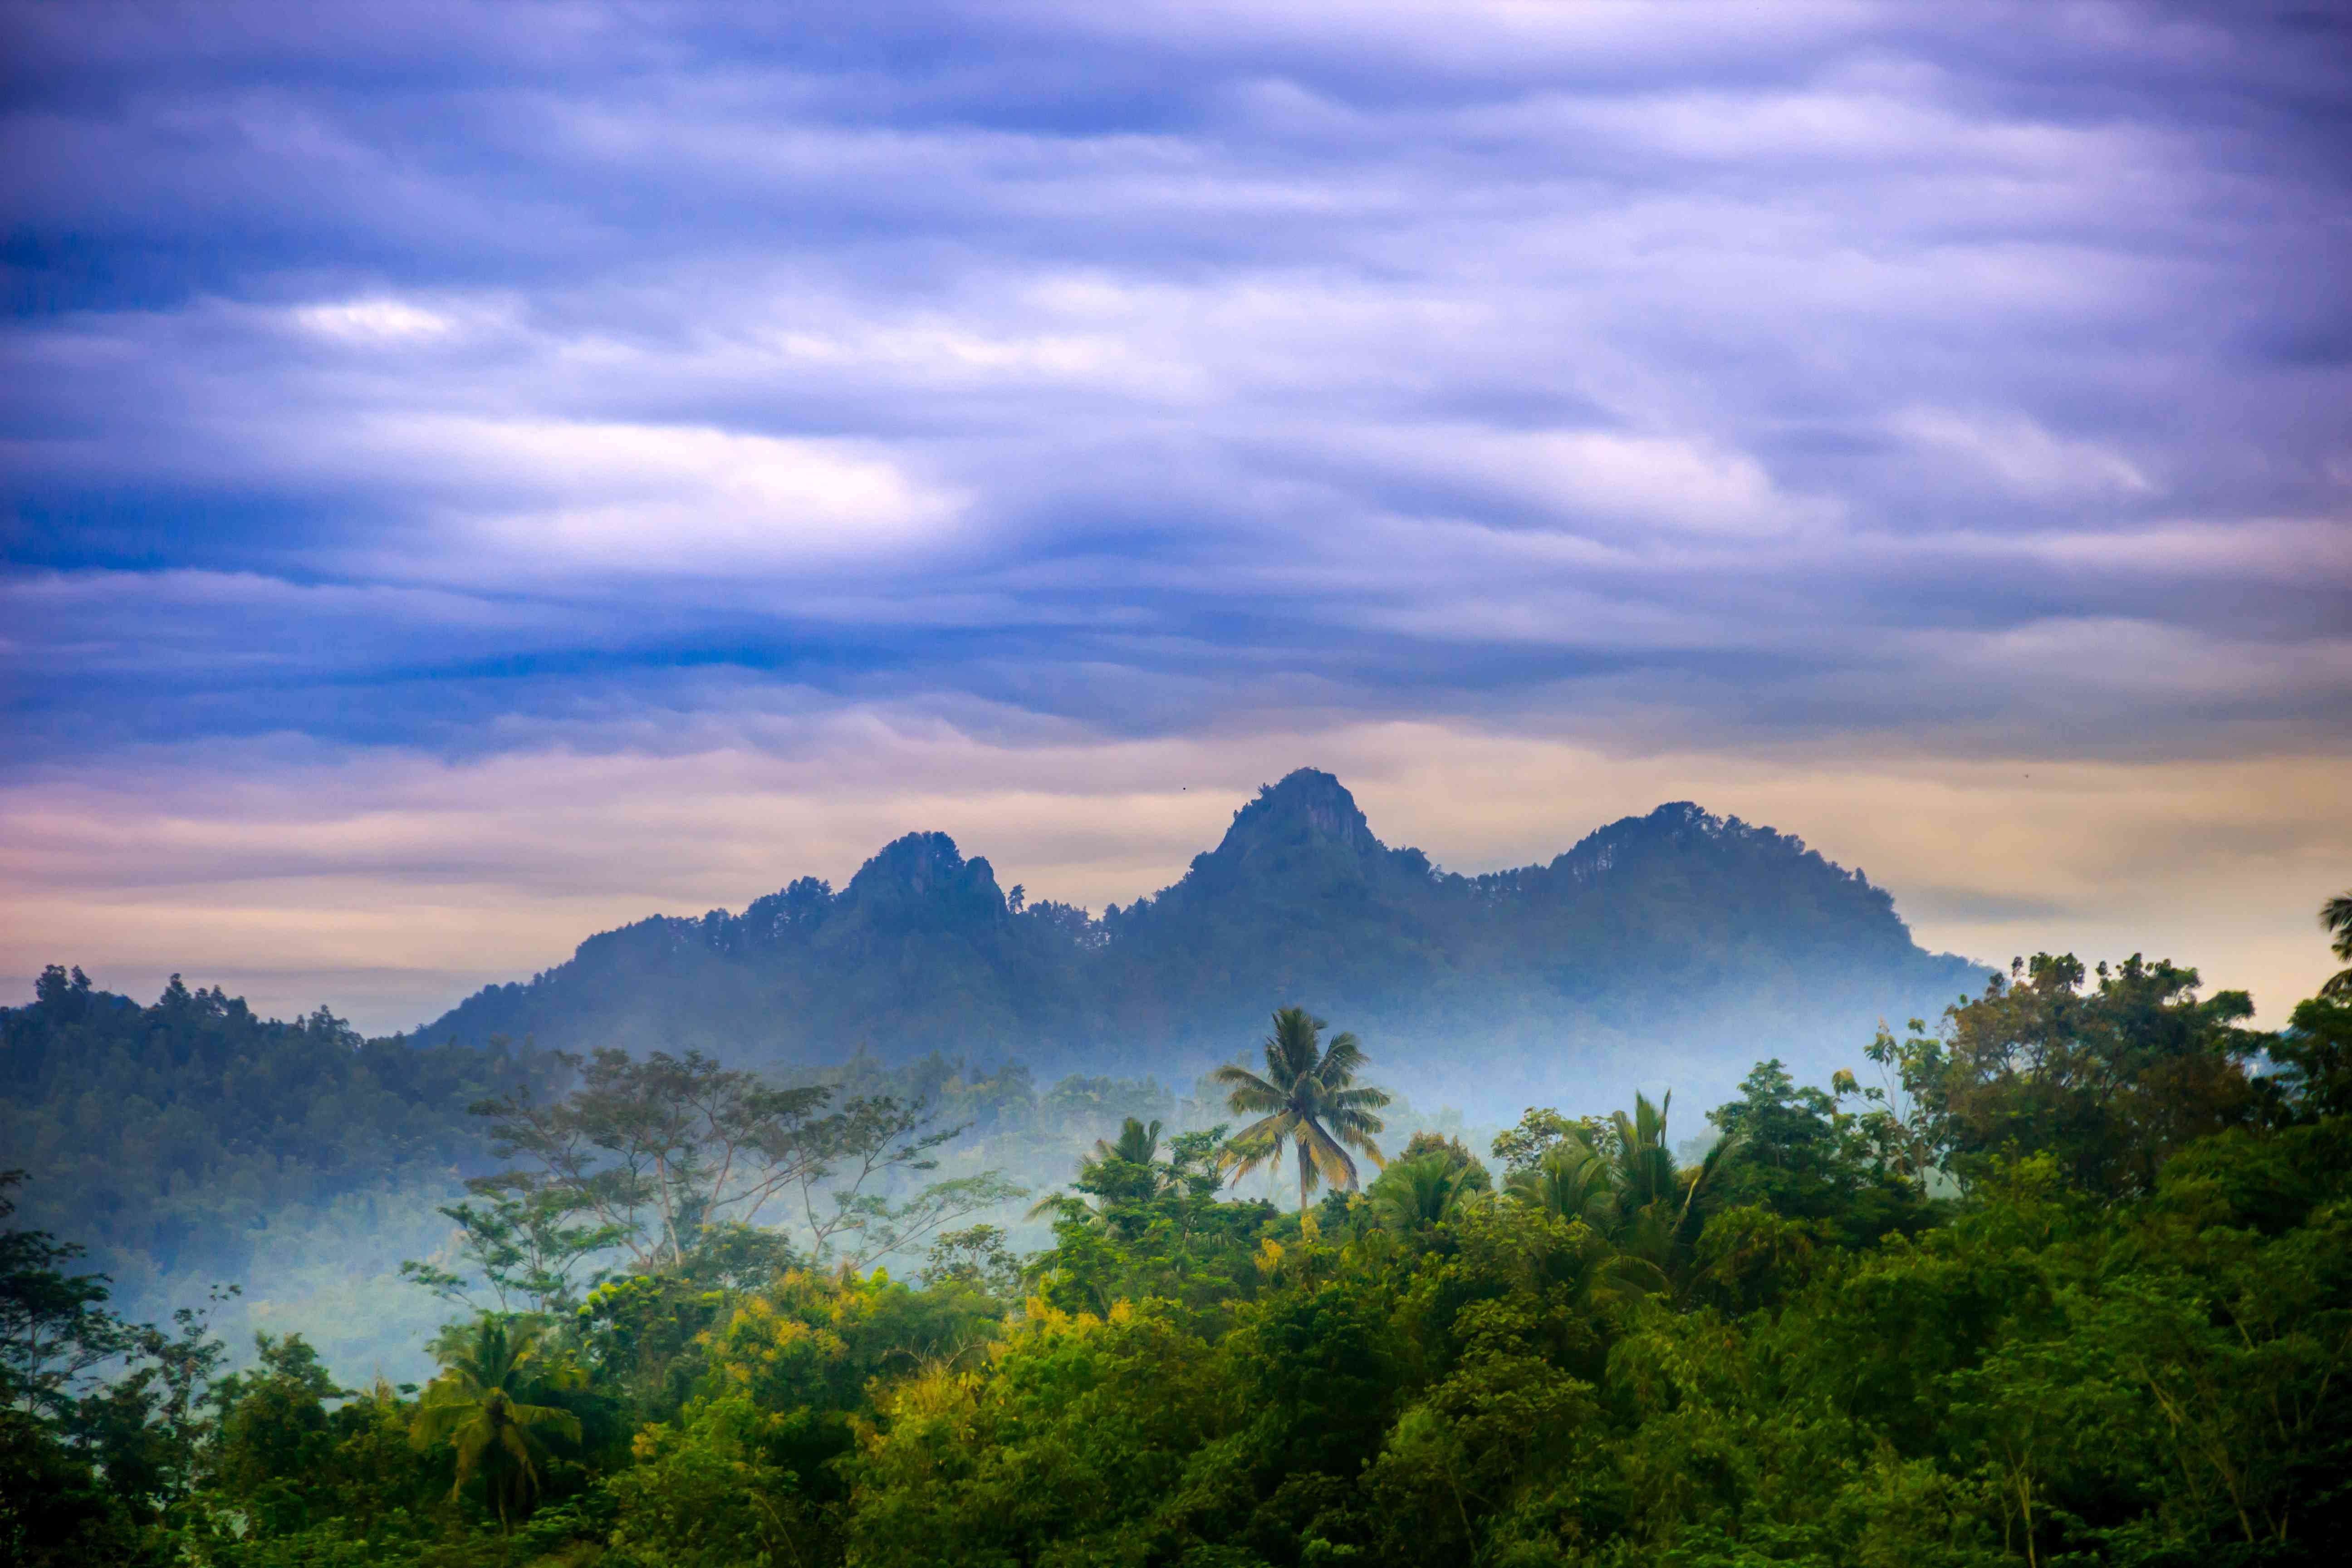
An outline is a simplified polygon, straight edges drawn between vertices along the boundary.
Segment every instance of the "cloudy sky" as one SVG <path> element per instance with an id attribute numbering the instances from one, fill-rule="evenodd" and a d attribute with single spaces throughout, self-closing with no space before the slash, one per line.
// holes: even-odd
<path id="1" fill-rule="evenodd" d="M 842 879 L 888 836 L 938 826 L 1038 896 L 1122 901 L 1170 880 L 1256 784 L 1305 763 L 1338 771 L 1384 835 L 1465 871 L 1547 858 L 1608 818 L 1681 797 L 1792 831 L 1885 885 L 1927 943 L 1996 961 L 2041 947 L 2168 953 L 2280 1010 L 2329 968 L 2313 914 L 2352 869 L 2352 36 L 2319 5 L 1089 2 L 1075 4 L 0 4 L 7 315 L 0 346 L 0 986 L 58 960 L 143 994 L 176 968 L 285 1012 L 326 1000 L 369 1028 L 403 1027 L 631 915 L 736 906 L 803 871 Z"/>

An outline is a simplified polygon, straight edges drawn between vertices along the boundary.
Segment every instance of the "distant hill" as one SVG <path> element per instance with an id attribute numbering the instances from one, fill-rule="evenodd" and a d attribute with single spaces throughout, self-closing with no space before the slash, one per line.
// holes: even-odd
<path id="1" fill-rule="evenodd" d="M 1478 1143 L 1530 1101 L 1578 1112 L 1622 1108 L 1634 1087 L 1675 1087 L 1677 1135 L 1688 1135 L 1758 1058 L 1778 1054 L 1809 1082 L 1860 1059 L 1877 1017 L 1934 1016 L 1981 972 L 1916 948 L 1885 893 L 1782 835 L 1678 804 L 1605 826 L 1547 864 L 1474 879 L 1441 873 L 1420 850 L 1383 846 L 1338 779 L 1303 770 L 1242 806 L 1222 842 L 1160 894 L 1101 914 L 1007 897 L 991 867 L 939 834 L 912 834 L 885 847 L 840 891 L 805 878 L 732 915 L 648 920 L 588 939 L 572 960 L 524 984 L 490 987 L 410 1037 L 363 1041 L 325 1010 L 289 1023 L 258 1017 L 225 992 L 173 983 L 152 1006 L 108 994 L 63 967 L 45 972 L 30 1005 L 0 1008 L 0 1169 L 26 1168 L 23 1220 L 89 1245 L 126 1310 L 159 1318 L 221 1279 L 242 1279 L 247 1294 L 220 1322 L 233 1337 L 299 1327 L 349 1366 L 415 1352 L 441 1305 L 394 1279 L 399 1262 L 446 1245 L 448 1225 L 435 1210 L 489 1161 L 467 1105 L 487 1093 L 563 1079 L 545 1047 L 688 1048 L 934 1100 L 946 1121 L 974 1126 L 946 1155 L 950 1174 L 996 1167 L 1039 1189 L 1066 1179 L 1074 1155 L 1130 1114 L 1202 1123 L 1222 1113 L 1188 1091 L 1201 1069 L 1254 1046 L 1273 1006 L 1295 1000 L 1364 1037 L 1375 1081 L 1412 1098 L 1392 1119 L 1391 1145 L 1447 1119 Z"/>
<path id="2" fill-rule="evenodd" d="M 246 1297 L 217 1320 L 241 1350 L 254 1328 L 283 1332 L 290 1308 L 316 1342 L 355 1363 L 440 1321 L 439 1304 L 393 1278 L 400 1261 L 441 1246 L 450 1226 L 434 1208 L 462 1195 L 457 1178 L 492 1169 L 470 1102 L 525 1087 L 546 1089 L 562 1078 L 561 1064 L 528 1053 L 363 1039 L 324 1008 L 292 1023 L 261 1017 L 217 987 L 190 989 L 176 973 L 152 1006 L 96 988 L 79 970 L 53 966 L 41 974 L 30 1005 L 0 1007 L 0 1168 L 26 1171 L 18 1222 L 91 1248 L 87 1267 L 110 1275 L 114 1305 L 136 1317 L 163 1319 L 175 1308 L 201 1303 L 213 1281 L 241 1281 Z"/>
<path id="3" fill-rule="evenodd" d="M 938 833 L 912 833 L 880 850 L 841 890 L 804 878 L 733 914 L 651 918 L 583 942 L 572 960 L 521 984 L 488 987 L 421 1031 L 430 1041 L 531 1037 L 541 1047 L 702 1048 L 733 1060 L 796 1065 L 835 1060 L 862 1046 L 890 1061 L 938 1050 L 982 1063 L 1017 1057 L 1040 1071 L 1150 1072 L 1175 1080 L 1251 1046 L 1273 1006 L 1296 1001 L 1364 1036 L 1383 1080 L 1485 1110 L 1478 1086 L 1491 1068 L 1568 1092 L 1591 1079 L 1593 1103 L 1617 1103 L 1628 1080 L 1682 1084 L 1684 1103 L 1713 1104 L 1756 1058 L 1776 1054 L 1805 1068 L 1855 1065 L 1878 1017 L 1934 1016 L 1982 972 L 1916 945 L 1888 894 L 1785 835 L 1677 803 L 1604 826 L 1549 863 L 1473 878 L 1441 872 L 1420 849 L 1385 847 L 1339 779 L 1310 768 L 1294 773 L 1242 806 L 1222 842 L 1161 893 L 1101 914 L 1007 897 L 990 864 Z"/>

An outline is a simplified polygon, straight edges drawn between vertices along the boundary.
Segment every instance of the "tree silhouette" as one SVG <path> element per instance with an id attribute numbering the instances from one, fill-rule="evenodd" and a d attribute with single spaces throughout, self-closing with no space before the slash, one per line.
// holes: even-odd
<path id="1" fill-rule="evenodd" d="M 2322 906 L 2319 916 L 2320 923 L 2332 938 L 2331 950 L 2337 958 L 2347 961 L 2347 965 L 2323 984 L 2319 994 L 2328 997 L 2352 997 L 2352 890 L 2329 899 Z"/>

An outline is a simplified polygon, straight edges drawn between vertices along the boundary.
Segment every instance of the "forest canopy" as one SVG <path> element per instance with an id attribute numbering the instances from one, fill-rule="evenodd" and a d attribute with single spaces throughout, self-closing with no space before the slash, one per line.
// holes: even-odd
<path id="1" fill-rule="evenodd" d="M 1537 1105 L 1483 1147 L 1427 1129 L 1390 1143 L 1378 1053 L 1303 1011 L 1274 1016 L 1257 1067 L 1223 1075 L 1223 1124 L 1177 1129 L 1097 1093 L 1097 1136 L 1034 1208 L 1051 1237 L 1027 1251 L 957 1201 L 945 1162 L 969 1130 L 937 1100 L 782 1083 L 695 1057 L 483 1058 L 499 1078 L 470 1103 L 504 1162 L 474 1176 L 467 1270 L 394 1285 L 446 1305 L 427 1379 L 404 1385 L 327 1363 L 301 1335 L 263 1333 L 232 1355 L 200 1301 L 163 1327 L 126 1321 L 67 1237 L 20 1227 L 0 1239 L 0 1553 L 28 1563 L 416 1564 L 1204 1564 L 2287 1563 L 2327 1560 L 2352 1516 L 2352 999 L 2313 997 L 2275 1034 L 2252 1030 L 2246 1000 L 2176 964 L 2040 955 L 1994 977 L 1939 1019 L 1857 1041 L 1856 1068 L 1809 1084 L 1770 1058 L 1702 1119 L 1636 1092 L 1608 1116 Z M 254 1034 L 226 1002 L 187 994 L 188 1038 L 289 1048 L 327 1023 Z M 152 1011 L 104 1001 L 65 972 L 37 1000 L 100 1038 Z M 1233 1184 L 1280 1136 L 1297 1190 L 1277 1202 Z M 875 1266 L 865 1226 L 921 1226 L 919 1265 Z M 401 1093 L 350 1044 L 345 1095 Z M 896 1163 L 908 1181 L 868 1195 L 856 1173 Z"/>

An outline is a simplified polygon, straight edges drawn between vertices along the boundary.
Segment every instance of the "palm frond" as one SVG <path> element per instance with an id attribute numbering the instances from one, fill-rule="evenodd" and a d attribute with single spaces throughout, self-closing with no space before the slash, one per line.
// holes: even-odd
<path id="1" fill-rule="evenodd" d="M 1323 1179 L 1336 1187 L 1354 1188 L 1358 1184 L 1358 1172 L 1354 1161 L 1338 1141 L 1325 1129 L 1312 1121 L 1303 1122 L 1299 1141 L 1302 1152 Z"/>
<path id="2" fill-rule="evenodd" d="M 582 1427 L 578 1416 L 572 1412 L 556 1406 L 509 1404 L 506 1407 L 507 1415 L 517 1426 L 524 1428 L 550 1427 L 570 1441 L 580 1441 Z"/>
<path id="3" fill-rule="evenodd" d="M 1270 1076 L 1277 1082 L 1285 1082 L 1312 1072 L 1319 1058 L 1318 1038 L 1325 1021 L 1313 1017 L 1298 1007 L 1285 1007 L 1273 1014 L 1274 1030 L 1263 1044 Z"/>
<path id="4" fill-rule="evenodd" d="M 1629 1300 L 1648 1295 L 1666 1293 L 1672 1287 L 1668 1275 L 1654 1262 L 1627 1253 L 1616 1253 L 1602 1262 L 1592 1271 L 1591 1287 L 1594 1295 Z"/>
<path id="5" fill-rule="evenodd" d="M 500 1428 L 499 1444 L 516 1462 L 522 1473 L 535 1480 L 536 1469 L 532 1445 L 528 1436 L 520 1426 L 509 1426 Z"/>
<path id="6" fill-rule="evenodd" d="M 478 1467 L 480 1459 L 497 1439 L 499 1430 L 485 1421 L 477 1420 L 459 1430 L 453 1444 L 457 1459 L 457 1474 L 460 1484 Z"/>
<path id="7" fill-rule="evenodd" d="M 428 1391 L 427 1401 L 421 1404 L 411 1424 L 411 1445 L 419 1449 L 426 1449 L 447 1438 L 451 1433 L 475 1416 L 477 1408 L 473 1403 L 432 1402 Z"/>
<path id="8" fill-rule="evenodd" d="M 1564 1143 L 1547 1151 L 1535 1167 L 1510 1174 L 1505 1187 L 1512 1197 L 1546 1211 L 1565 1221 L 1583 1223 L 1601 1235 L 1612 1234 L 1615 1228 L 1615 1201 L 1609 1164 L 1586 1144 Z"/>
<path id="9" fill-rule="evenodd" d="M 1297 1119 L 1297 1112 L 1285 1109 L 1265 1117 L 1237 1132 L 1228 1142 L 1228 1148 L 1244 1151 L 1263 1143 L 1277 1143 L 1288 1136 Z"/>
<path id="10" fill-rule="evenodd" d="M 1336 1087 L 1346 1084 L 1368 1061 L 1358 1037 L 1351 1032 L 1342 1032 L 1332 1038 L 1318 1064 L 1317 1076 Z"/>
<path id="11" fill-rule="evenodd" d="M 2352 961 L 2352 890 L 2330 898 L 2321 906 L 2319 921 L 2324 930 L 2333 937 L 2331 950 L 2337 958 Z M 2331 988 L 2347 980 L 2347 975 L 2338 975 L 2329 983 Z"/>
<path id="12" fill-rule="evenodd" d="M 1228 1108 L 1236 1113 L 1272 1110 L 1288 1102 L 1289 1096 L 1286 1091 L 1247 1069 L 1235 1065 L 1227 1065 L 1218 1068 L 1213 1076 L 1215 1082 L 1229 1088 Z"/>
<path id="13" fill-rule="evenodd" d="M 1291 1133 L 1297 1118 L 1293 1112 L 1284 1110 L 1264 1118 L 1228 1141 L 1221 1158 L 1236 1180 L 1281 1157 L 1284 1142 Z"/>

